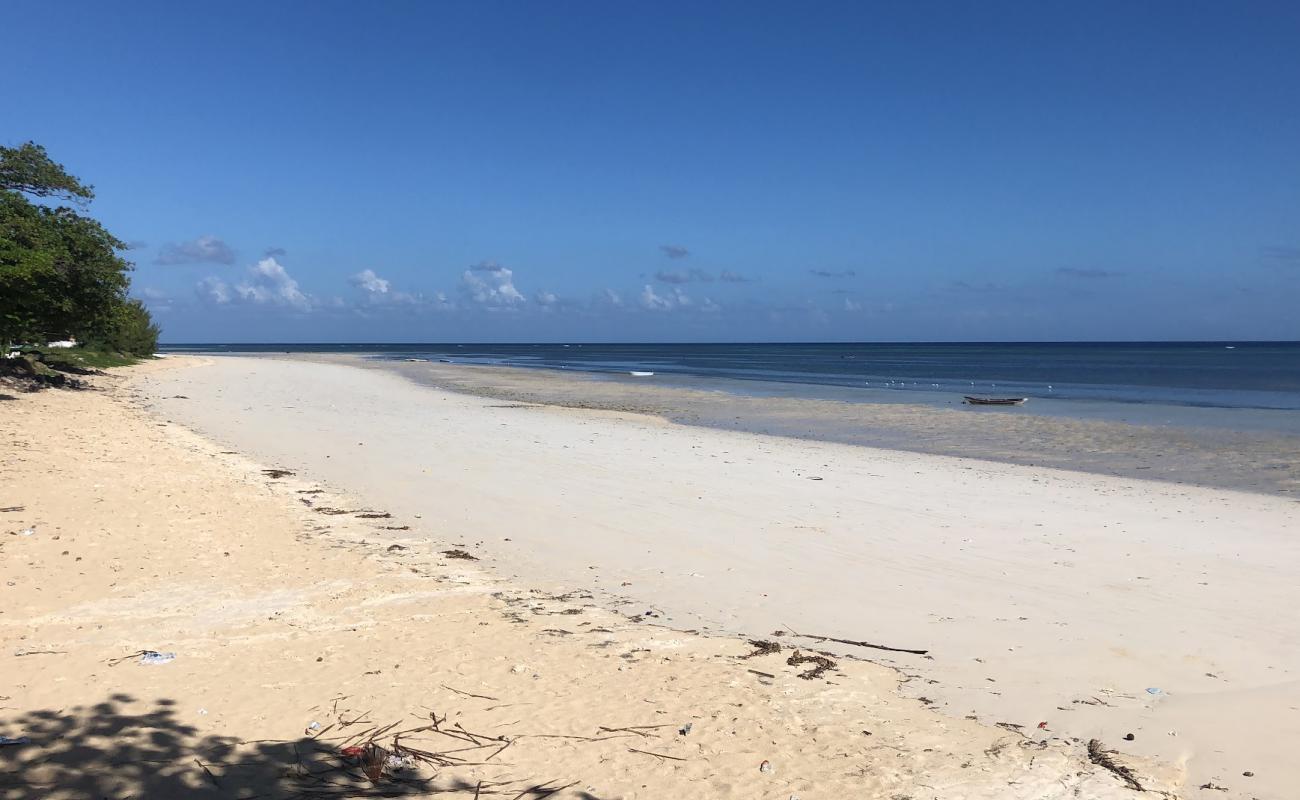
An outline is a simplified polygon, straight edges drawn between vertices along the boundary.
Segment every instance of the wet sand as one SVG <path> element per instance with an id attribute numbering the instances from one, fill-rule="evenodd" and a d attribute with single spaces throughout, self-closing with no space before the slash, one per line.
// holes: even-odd
<path id="1" fill-rule="evenodd" d="M 948 409 L 928 404 L 843 402 L 795 397 L 768 397 L 659 385 L 657 380 L 517 368 L 380 360 L 351 355 L 294 355 L 298 359 L 350 364 L 392 371 L 423 384 L 502 400 L 651 414 L 683 424 L 1027 465 L 1300 497 L 1300 436 L 1274 431 L 1232 430 L 1233 416 L 1243 417 L 1243 428 L 1254 423 L 1250 410 L 1217 409 L 1215 415 L 1226 423 L 1213 426 L 1159 425 L 1038 415 L 1023 408 L 978 408 L 961 405 L 956 398 Z"/>

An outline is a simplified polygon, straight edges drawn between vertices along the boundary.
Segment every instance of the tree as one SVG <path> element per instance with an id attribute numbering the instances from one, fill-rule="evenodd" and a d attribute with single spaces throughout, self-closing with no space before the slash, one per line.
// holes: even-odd
<path id="1" fill-rule="evenodd" d="M 117 307 L 100 343 L 105 349 L 130 355 L 141 356 L 152 356 L 156 351 L 160 328 L 153 322 L 150 314 L 141 301 L 133 298 Z"/>
<path id="2" fill-rule="evenodd" d="M 150 341 L 148 350 L 112 346 L 124 352 L 151 354 L 157 331 L 143 305 L 126 298 L 132 264 L 117 254 L 126 247 L 97 221 L 66 206 L 52 207 L 30 201 L 26 195 L 42 198 L 58 197 L 81 204 L 93 198 L 93 191 L 48 157 L 43 147 L 30 142 L 16 148 L 0 147 L 0 344 L 7 346 L 13 342 L 39 342 L 70 337 L 103 343 L 131 342 L 133 348 L 142 348 Z"/>
<path id="3" fill-rule="evenodd" d="M 0 147 L 0 188 L 41 197 L 61 197 L 74 201 L 88 201 L 94 198 L 93 187 L 84 185 L 76 178 L 70 175 L 62 165 L 51 160 L 43 147 L 32 142 L 28 142 L 16 148 Z"/>

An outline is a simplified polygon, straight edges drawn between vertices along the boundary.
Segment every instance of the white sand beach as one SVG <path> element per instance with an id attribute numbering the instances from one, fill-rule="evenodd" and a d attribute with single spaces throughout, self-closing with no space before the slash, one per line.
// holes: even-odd
<path id="1" fill-rule="evenodd" d="M 678 426 L 642 415 L 521 406 L 415 386 L 398 376 L 345 366 L 250 358 L 175 358 L 99 378 L 102 392 L 47 392 L 5 401 L 1 627 L 6 674 L 18 675 L 0 701 L 0 734 L 32 743 L 0 749 L 0 797 L 174 796 L 244 797 L 254 786 L 299 788 L 327 773 L 337 749 L 366 731 L 392 723 L 415 728 L 447 714 L 478 739 L 467 763 L 441 767 L 433 786 L 465 796 L 514 796 L 538 785 L 558 798 L 1130 797 L 1125 780 L 1089 757 L 1093 740 L 1146 789 L 1184 797 L 1285 798 L 1300 778 L 1289 751 L 1298 740 L 1295 626 L 1289 620 L 1299 595 L 1296 503 L 1281 498 Z M 798 677 L 817 664 L 787 658 L 827 650 L 835 666 L 813 680 Z M 800 637 L 796 632 L 929 651 L 897 653 Z M 78 418 L 66 437 L 32 436 L 53 420 Z M 780 651 L 745 659 L 748 637 L 780 644 Z M 138 664 L 141 649 L 176 653 L 174 661 Z M 419 747 L 434 748 L 444 733 L 414 734 Z M 444 550 L 468 550 L 479 562 L 448 558 Z"/>
<path id="2" fill-rule="evenodd" d="M 507 404 L 415 386 L 391 375 L 339 366 L 277 360 L 220 358 L 200 369 L 159 372 L 146 387 L 162 413 L 235 449 L 350 491 L 407 518 L 418 515 L 433 535 L 474 547 L 498 573 L 548 587 L 601 589 L 630 613 L 652 610 L 671 626 L 756 634 L 782 630 L 931 651 L 928 658 L 845 646 L 832 648 L 899 667 L 906 696 L 925 698 L 947 716 L 1049 730 L 1063 736 L 1124 743 L 1125 751 L 1187 767 L 1190 783 L 1228 785 L 1251 796 L 1300 781 L 1285 755 L 1300 738 L 1300 633 L 1286 612 L 1300 601 L 1299 507 L 1283 498 L 677 426 L 644 416 Z"/>

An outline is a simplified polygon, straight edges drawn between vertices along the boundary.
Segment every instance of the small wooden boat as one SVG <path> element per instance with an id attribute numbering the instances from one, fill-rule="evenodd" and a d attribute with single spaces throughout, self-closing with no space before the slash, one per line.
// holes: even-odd
<path id="1" fill-rule="evenodd" d="M 968 404 L 975 405 L 1009 406 L 1022 405 L 1027 401 L 1027 398 L 994 398 L 982 397 L 964 396 L 964 402 Z"/>

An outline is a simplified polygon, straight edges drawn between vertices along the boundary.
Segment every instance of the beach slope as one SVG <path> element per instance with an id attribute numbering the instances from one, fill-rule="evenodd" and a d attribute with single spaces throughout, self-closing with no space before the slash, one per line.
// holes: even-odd
<path id="1" fill-rule="evenodd" d="M 618 580 L 636 515 L 592 516 L 585 495 L 609 501 L 615 491 L 641 499 L 641 549 L 686 547 L 683 557 L 706 569 L 762 557 L 792 557 L 805 518 L 821 519 L 801 489 L 747 512 L 773 485 L 731 499 L 731 514 L 705 513 L 691 529 L 702 552 L 668 535 L 686 521 L 690 498 L 650 487 L 618 488 L 620 463 L 586 446 L 619 429 L 646 440 L 612 442 L 628 459 L 677 458 L 632 474 L 738 489 L 733 477 L 703 454 L 704 470 L 677 452 L 679 429 L 646 419 L 529 409 L 494 408 L 343 367 L 225 360 L 190 370 L 180 359 L 135 370 L 146 396 L 119 377 L 99 378 L 100 392 L 48 392 L 5 401 L 0 565 L 6 597 L 0 617 L 6 690 L 0 735 L 29 742 L 0 748 L 0 796 L 234 796 L 273 786 L 281 797 L 320 787 L 321 781 L 369 786 L 355 759 L 339 754 L 393 724 L 378 740 L 398 757 L 382 778 L 384 785 L 512 796 L 539 787 L 569 786 L 554 797 L 678 797 L 708 785 L 710 797 L 1126 797 L 1126 765 L 1145 787 L 1173 790 L 1185 779 L 1177 759 L 1162 764 L 1142 756 L 1135 744 L 1101 738 L 1090 756 L 1087 739 L 1062 735 L 1055 716 L 1045 728 L 1012 720 L 999 728 L 899 695 L 897 683 L 943 688 L 924 677 L 940 661 L 898 654 L 907 674 L 832 654 L 834 667 L 810 679 L 817 643 L 788 634 L 753 647 L 742 639 L 675 631 L 690 618 L 708 619 L 727 605 L 686 609 L 692 597 L 722 601 L 736 587 L 701 573 L 672 576 L 686 591 L 680 612 L 629 594 L 639 588 L 664 600 L 673 593 L 650 579 L 656 557 L 636 567 L 637 580 Z M 890 631 L 872 606 L 858 606 L 850 628 L 806 610 L 787 577 L 770 581 L 794 618 L 786 622 L 801 633 L 879 635 L 879 642 L 926 646 L 938 654 L 958 637 L 943 637 L 939 619 Z M 785 549 L 773 556 L 760 529 L 714 541 L 699 532 L 734 514 L 752 522 L 758 512 L 788 527 Z M 840 463 L 807 464 L 809 453 L 777 475 L 794 487 L 832 484 Z M 742 437 L 727 441 L 736 462 L 761 463 L 764 449 L 784 459 L 795 454 Z M 1271 778 L 1226 776 L 1234 794 Z M 409 453 L 375 432 L 405 430 Z M 411 762 L 409 752 L 438 755 L 440 767 Z M 220 445 L 169 420 L 209 429 Z M 554 492 L 572 492 L 564 521 Z M 530 461 L 521 445 L 551 444 Z M 422 727 L 393 748 L 392 733 Z M 539 415 L 521 429 L 510 413 Z M 494 574 L 457 555 L 482 556 Z"/>

